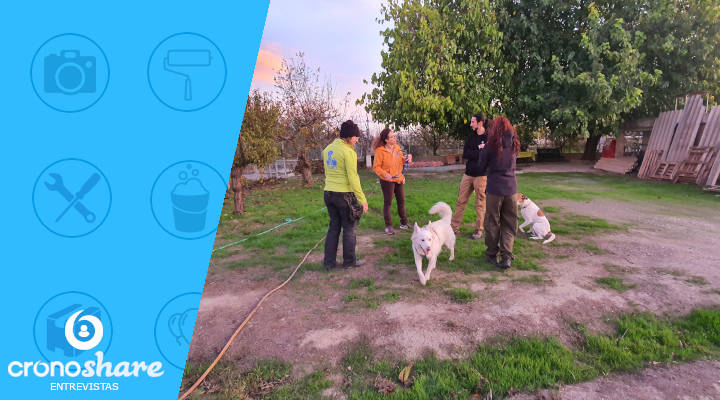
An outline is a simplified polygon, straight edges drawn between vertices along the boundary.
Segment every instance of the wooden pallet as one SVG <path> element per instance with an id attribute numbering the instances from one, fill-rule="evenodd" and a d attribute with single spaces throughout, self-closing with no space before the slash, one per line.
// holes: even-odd
<path id="1" fill-rule="evenodd" d="M 712 147 L 716 150 L 720 150 L 720 106 L 716 106 L 711 111 L 698 145 Z M 720 176 L 720 155 L 716 155 L 714 161 L 711 161 L 710 169 L 704 182 L 699 182 L 700 184 L 711 185 L 716 185 Z"/>
<path id="2" fill-rule="evenodd" d="M 622 157 L 620 158 L 602 158 L 595 164 L 594 168 L 605 171 L 620 174 L 626 174 L 630 172 L 636 166 L 637 162 L 637 157 Z"/>
<path id="3" fill-rule="evenodd" d="M 714 158 L 717 151 L 711 147 L 692 147 L 689 151 L 686 159 L 680 164 L 673 180 L 675 182 L 679 182 L 697 184 L 707 179 L 707 175 L 711 166 L 711 162 Z"/>
<path id="4" fill-rule="evenodd" d="M 680 163 L 684 161 L 690 149 L 694 145 L 697 134 L 702 121 L 706 115 L 706 109 L 701 96 L 695 95 L 687 98 L 683 113 L 676 130 L 671 140 L 669 149 L 665 154 L 664 161 Z"/>
<path id="5" fill-rule="evenodd" d="M 638 173 L 638 178 L 648 178 L 649 171 L 656 171 L 658 163 L 662 156 L 663 150 L 655 149 L 657 150 L 647 150 L 642 161 L 641 168 Z"/>
<path id="6" fill-rule="evenodd" d="M 665 180 L 673 180 L 677 169 L 678 163 L 674 162 L 659 162 L 656 168 L 653 173 L 648 177 L 652 179 Z"/>
<path id="7" fill-rule="evenodd" d="M 670 111 L 661 113 L 654 123 L 650 138 L 645 153 L 646 154 L 638 173 L 638 177 L 644 179 L 649 178 L 656 170 L 658 161 L 663 161 L 665 153 L 668 151 L 672 136 L 682 115 L 682 110 Z M 650 154 L 657 152 L 654 157 Z"/>

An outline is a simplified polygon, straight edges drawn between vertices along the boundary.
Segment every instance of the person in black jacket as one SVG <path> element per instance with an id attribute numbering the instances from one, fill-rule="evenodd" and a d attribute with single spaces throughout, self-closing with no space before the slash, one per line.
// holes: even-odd
<path id="1" fill-rule="evenodd" d="M 486 192 L 487 196 L 487 208 L 484 222 L 486 251 L 485 258 L 489 263 L 504 269 L 509 268 L 514 257 L 513 252 L 514 239 L 517 231 L 518 214 L 517 197 L 517 183 L 515 172 L 517 155 L 520 150 L 520 143 L 516 131 L 506 117 L 499 116 L 492 120 L 489 129 L 487 146 L 481 154 L 477 164 L 478 171 L 487 176 Z M 499 263 L 497 259 L 499 251 L 501 259 Z"/>
<path id="2" fill-rule="evenodd" d="M 463 152 L 463 159 L 467 159 L 465 172 L 461 181 L 458 193 L 458 198 L 453 216 L 452 215 L 451 225 L 455 234 L 459 233 L 459 228 L 462 223 L 466 206 L 472 193 L 475 192 L 475 208 L 476 212 L 475 229 L 471 237 L 476 240 L 482 237 L 484 226 L 486 177 L 481 174 L 477 167 L 477 163 L 482 149 L 486 143 L 487 137 L 486 131 L 487 119 L 481 112 L 472 116 L 470 124 L 472 132 L 466 140 Z"/>

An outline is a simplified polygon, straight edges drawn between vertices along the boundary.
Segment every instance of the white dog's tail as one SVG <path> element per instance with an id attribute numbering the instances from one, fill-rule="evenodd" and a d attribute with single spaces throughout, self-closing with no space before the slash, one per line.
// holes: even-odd
<path id="1" fill-rule="evenodd" d="M 549 238 L 543 242 L 543 244 L 547 244 L 555 240 L 556 236 L 551 232 L 550 231 L 549 236 Z M 546 239 L 548 236 L 548 235 L 546 235 Z"/>
<path id="2" fill-rule="evenodd" d="M 444 202 L 438 202 L 429 210 L 429 214 L 437 214 L 441 216 L 442 220 L 446 221 L 449 223 L 452 217 L 453 212 L 450 206 Z"/>

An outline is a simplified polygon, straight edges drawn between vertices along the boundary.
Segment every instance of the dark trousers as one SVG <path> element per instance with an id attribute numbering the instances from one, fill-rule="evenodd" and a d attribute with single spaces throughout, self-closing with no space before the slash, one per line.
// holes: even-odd
<path id="1" fill-rule="evenodd" d="M 517 229 L 518 214 L 517 213 L 517 195 L 505 196 L 499 196 L 488 194 L 486 196 L 486 213 L 484 222 L 485 238 L 485 243 L 487 247 L 486 254 L 491 257 L 497 257 L 498 251 L 503 259 L 514 260 L 513 250 L 514 240 Z"/>
<path id="2" fill-rule="evenodd" d="M 355 226 L 355 221 L 351 220 L 351 210 L 344 197 L 345 193 L 324 191 L 324 201 L 328 211 L 330 219 L 328 231 L 326 236 L 323 263 L 325 268 L 335 268 L 340 233 L 342 229 L 343 242 L 343 266 L 353 265 L 356 261 L 355 249 L 356 245 Z"/>
<path id="3" fill-rule="evenodd" d="M 380 182 L 384 198 L 383 215 L 386 226 L 392 226 L 391 217 L 391 208 L 393 195 L 395 196 L 397 204 L 399 217 L 400 217 L 401 224 L 407 225 L 408 223 L 405 207 L 404 184 L 382 180 Z"/>

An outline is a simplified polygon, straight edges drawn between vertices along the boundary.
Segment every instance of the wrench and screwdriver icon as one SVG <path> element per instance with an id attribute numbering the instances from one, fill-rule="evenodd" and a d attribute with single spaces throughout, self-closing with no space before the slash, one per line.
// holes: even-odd
<path id="1" fill-rule="evenodd" d="M 93 173 L 85 182 L 79 191 L 74 194 L 68 190 L 64 183 L 61 175 L 56 173 L 50 173 L 49 176 L 54 179 L 52 183 L 45 182 L 46 187 L 51 191 L 56 191 L 65 198 L 68 204 L 61 214 L 56 218 L 55 222 L 59 222 L 68 211 L 74 207 L 83 217 L 87 223 L 92 223 L 96 220 L 96 216 L 92 211 L 88 210 L 82 202 L 83 197 L 94 188 L 100 179 L 100 175 L 97 173 Z"/>

